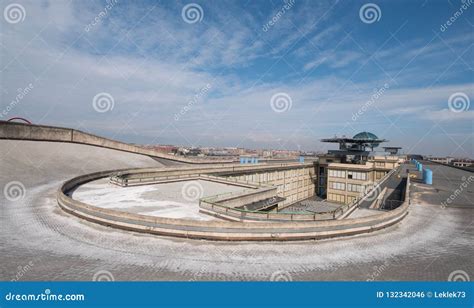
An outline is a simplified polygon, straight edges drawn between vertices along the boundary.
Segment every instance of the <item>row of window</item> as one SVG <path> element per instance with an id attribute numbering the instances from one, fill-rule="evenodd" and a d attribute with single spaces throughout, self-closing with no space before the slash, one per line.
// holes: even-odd
<path id="1" fill-rule="evenodd" d="M 367 180 L 367 172 L 362 172 L 348 171 L 347 174 L 347 178 L 350 179 L 363 180 Z"/>
<path id="2" fill-rule="evenodd" d="M 363 180 L 367 180 L 367 172 L 361 172 L 351 171 L 347 171 L 347 178 L 350 179 Z M 329 170 L 328 173 L 329 177 L 346 178 L 346 171 L 340 170 Z"/>
<path id="3" fill-rule="evenodd" d="M 361 193 L 364 192 L 364 185 L 353 184 L 351 183 L 347 183 L 347 191 L 353 192 L 357 192 Z M 340 190 L 345 191 L 346 189 L 346 185 L 345 183 L 337 182 L 329 182 L 329 188 L 337 190 Z"/>
<path id="4" fill-rule="evenodd" d="M 345 171 L 337 170 L 330 170 L 328 171 L 329 177 L 335 177 L 344 178 L 346 177 L 346 173 Z"/>
<path id="5" fill-rule="evenodd" d="M 329 182 L 329 186 L 331 189 L 340 190 L 345 190 L 345 183 L 337 182 Z"/>
<path id="6" fill-rule="evenodd" d="M 345 203 L 345 197 L 344 195 L 329 193 L 327 196 L 328 200 L 337 202 L 341 203 Z"/>
<path id="7" fill-rule="evenodd" d="M 348 183 L 347 186 L 347 191 L 354 192 L 358 192 L 360 193 L 364 191 L 364 186 L 362 185 Z"/>

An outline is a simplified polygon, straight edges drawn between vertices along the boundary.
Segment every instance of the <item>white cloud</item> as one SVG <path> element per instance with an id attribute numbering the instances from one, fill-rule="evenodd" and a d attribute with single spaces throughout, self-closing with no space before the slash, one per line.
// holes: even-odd
<path id="1" fill-rule="evenodd" d="M 444 112 L 449 95 L 456 92 L 465 92 L 472 98 L 474 84 L 460 82 L 428 88 L 393 84 L 380 72 L 364 80 L 347 80 L 345 76 L 336 73 L 340 68 L 355 67 L 365 59 L 361 52 L 341 46 L 340 50 L 324 50 L 321 57 L 313 56 L 313 51 L 336 37 L 341 39 L 345 34 L 339 25 L 319 23 L 313 28 L 314 23 L 332 6 L 326 3 L 320 4 L 321 11 L 313 16 L 303 5 L 297 6 L 282 17 L 276 26 L 266 33 L 259 33 L 260 20 L 244 11 L 238 16 L 211 13 L 224 12 L 221 7 L 206 7 L 203 23 L 192 25 L 182 22 L 178 13 L 160 6 L 151 11 L 119 3 L 102 22 L 85 34 L 84 28 L 101 10 L 103 3 L 87 4 L 80 2 L 32 1 L 24 4 L 28 14 L 24 23 L 15 26 L 2 24 L 1 46 L 2 68 L 2 109 L 13 99 L 18 89 L 32 82 L 35 86 L 32 93 L 16 106 L 11 115 L 23 115 L 40 123 L 74 126 L 80 121 L 88 128 L 107 135 L 138 135 L 148 139 L 166 136 L 172 141 L 183 135 L 192 142 L 259 145 L 274 146 L 301 144 L 305 147 L 319 146 L 317 139 L 335 132 L 350 133 L 352 129 L 376 128 L 382 130 L 388 125 L 384 116 L 390 118 L 405 114 L 415 121 L 451 121 L 459 124 L 472 122 L 472 111 L 454 115 Z M 273 66 L 275 58 L 286 54 L 287 48 L 301 39 L 303 35 L 308 36 L 309 40 L 301 40 L 302 47 L 296 51 L 298 59 L 302 59 L 300 66 L 294 61 L 290 70 L 300 69 L 303 77 L 319 66 L 335 68 L 318 78 L 292 79 L 280 71 L 283 60 Z M 113 112 L 98 114 L 92 109 L 91 100 L 99 92 L 111 93 L 115 101 Z M 274 113 L 269 104 L 270 98 L 277 92 L 289 93 L 293 101 L 292 109 L 282 114 Z M 352 114 L 368 101 L 376 88 L 381 88 L 386 81 L 391 86 L 355 124 L 351 122 Z M 212 85 L 211 91 L 178 121 L 174 121 L 174 116 L 207 82 Z M 283 82 L 244 71 L 251 66 L 262 66 L 262 75 L 271 67 Z M 406 52 L 412 54 L 420 51 L 419 44 L 415 44 Z M 424 71 L 422 67 L 410 68 L 412 76 Z M 389 50 L 383 57 L 394 56 L 400 50 Z M 216 15 L 221 24 L 206 17 Z M 299 19 L 304 21 L 295 28 Z M 242 68 L 244 73 L 235 73 Z M 463 42 L 452 40 L 453 44 Z"/>

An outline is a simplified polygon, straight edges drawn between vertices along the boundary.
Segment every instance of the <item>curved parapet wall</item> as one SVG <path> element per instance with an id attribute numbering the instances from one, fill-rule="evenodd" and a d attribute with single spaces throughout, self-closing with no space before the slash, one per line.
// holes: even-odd
<path id="1" fill-rule="evenodd" d="M 130 144 L 101 137 L 73 129 L 67 128 L 49 126 L 37 125 L 0 121 L 0 139 L 32 140 L 37 141 L 42 141 L 63 142 L 84 144 L 144 155 L 169 160 L 192 164 L 227 163 L 233 163 L 233 160 L 204 160 L 179 157 L 158 152 Z"/>
<path id="2" fill-rule="evenodd" d="M 61 208 L 67 212 L 87 220 L 101 224 L 122 229 L 161 235 L 189 238 L 234 241 L 238 240 L 247 241 L 256 241 L 277 240 L 281 241 L 294 240 L 319 239 L 367 233 L 390 226 L 400 221 L 407 215 L 409 207 L 408 190 L 409 181 L 405 194 L 405 202 L 395 210 L 367 217 L 352 219 L 310 222 L 239 222 L 217 221 L 204 221 L 158 217 L 129 213 L 96 207 L 73 199 L 69 196 L 69 192 L 82 184 L 98 179 L 108 177 L 119 172 L 127 172 L 127 170 L 114 170 L 112 171 L 99 172 L 76 177 L 66 182 L 59 188 L 57 199 Z"/>

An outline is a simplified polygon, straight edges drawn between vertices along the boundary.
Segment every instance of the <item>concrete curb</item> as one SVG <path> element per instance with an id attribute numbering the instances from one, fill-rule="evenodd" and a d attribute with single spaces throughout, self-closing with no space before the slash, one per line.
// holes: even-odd
<path id="1" fill-rule="evenodd" d="M 119 172 L 126 172 L 130 170 L 115 170 L 93 173 L 79 176 L 65 182 L 58 190 L 57 199 L 59 205 L 64 211 L 89 221 L 116 228 L 127 230 L 168 236 L 201 239 L 229 241 L 280 241 L 322 239 L 368 233 L 391 226 L 399 222 L 409 213 L 409 178 L 407 182 L 407 188 L 405 194 L 405 202 L 397 209 L 377 215 L 353 219 L 303 222 L 242 222 L 220 221 L 203 221 L 158 217 L 129 213 L 96 207 L 73 199 L 68 195 L 75 188 L 85 183 L 102 178 L 108 177 Z"/>

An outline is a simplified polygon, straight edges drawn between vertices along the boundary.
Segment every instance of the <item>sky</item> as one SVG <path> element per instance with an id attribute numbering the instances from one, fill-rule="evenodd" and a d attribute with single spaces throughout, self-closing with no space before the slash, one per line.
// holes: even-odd
<path id="1" fill-rule="evenodd" d="M 36 124 L 70 127 L 126 142 L 191 146 L 218 146 L 326 151 L 335 145 L 321 143 L 319 139 L 336 136 L 351 136 L 364 130 L 389 140 L 386 145 L 403 147 L 403 152 L 474 158 L 474 56 L 474 0 L 340 1 L 276 1 L 120 1 L 9 0 L 0 2 L 3 13 L 0 23 L 0 77 L 1 91 L 0 120 L 21 116 Z"/>

